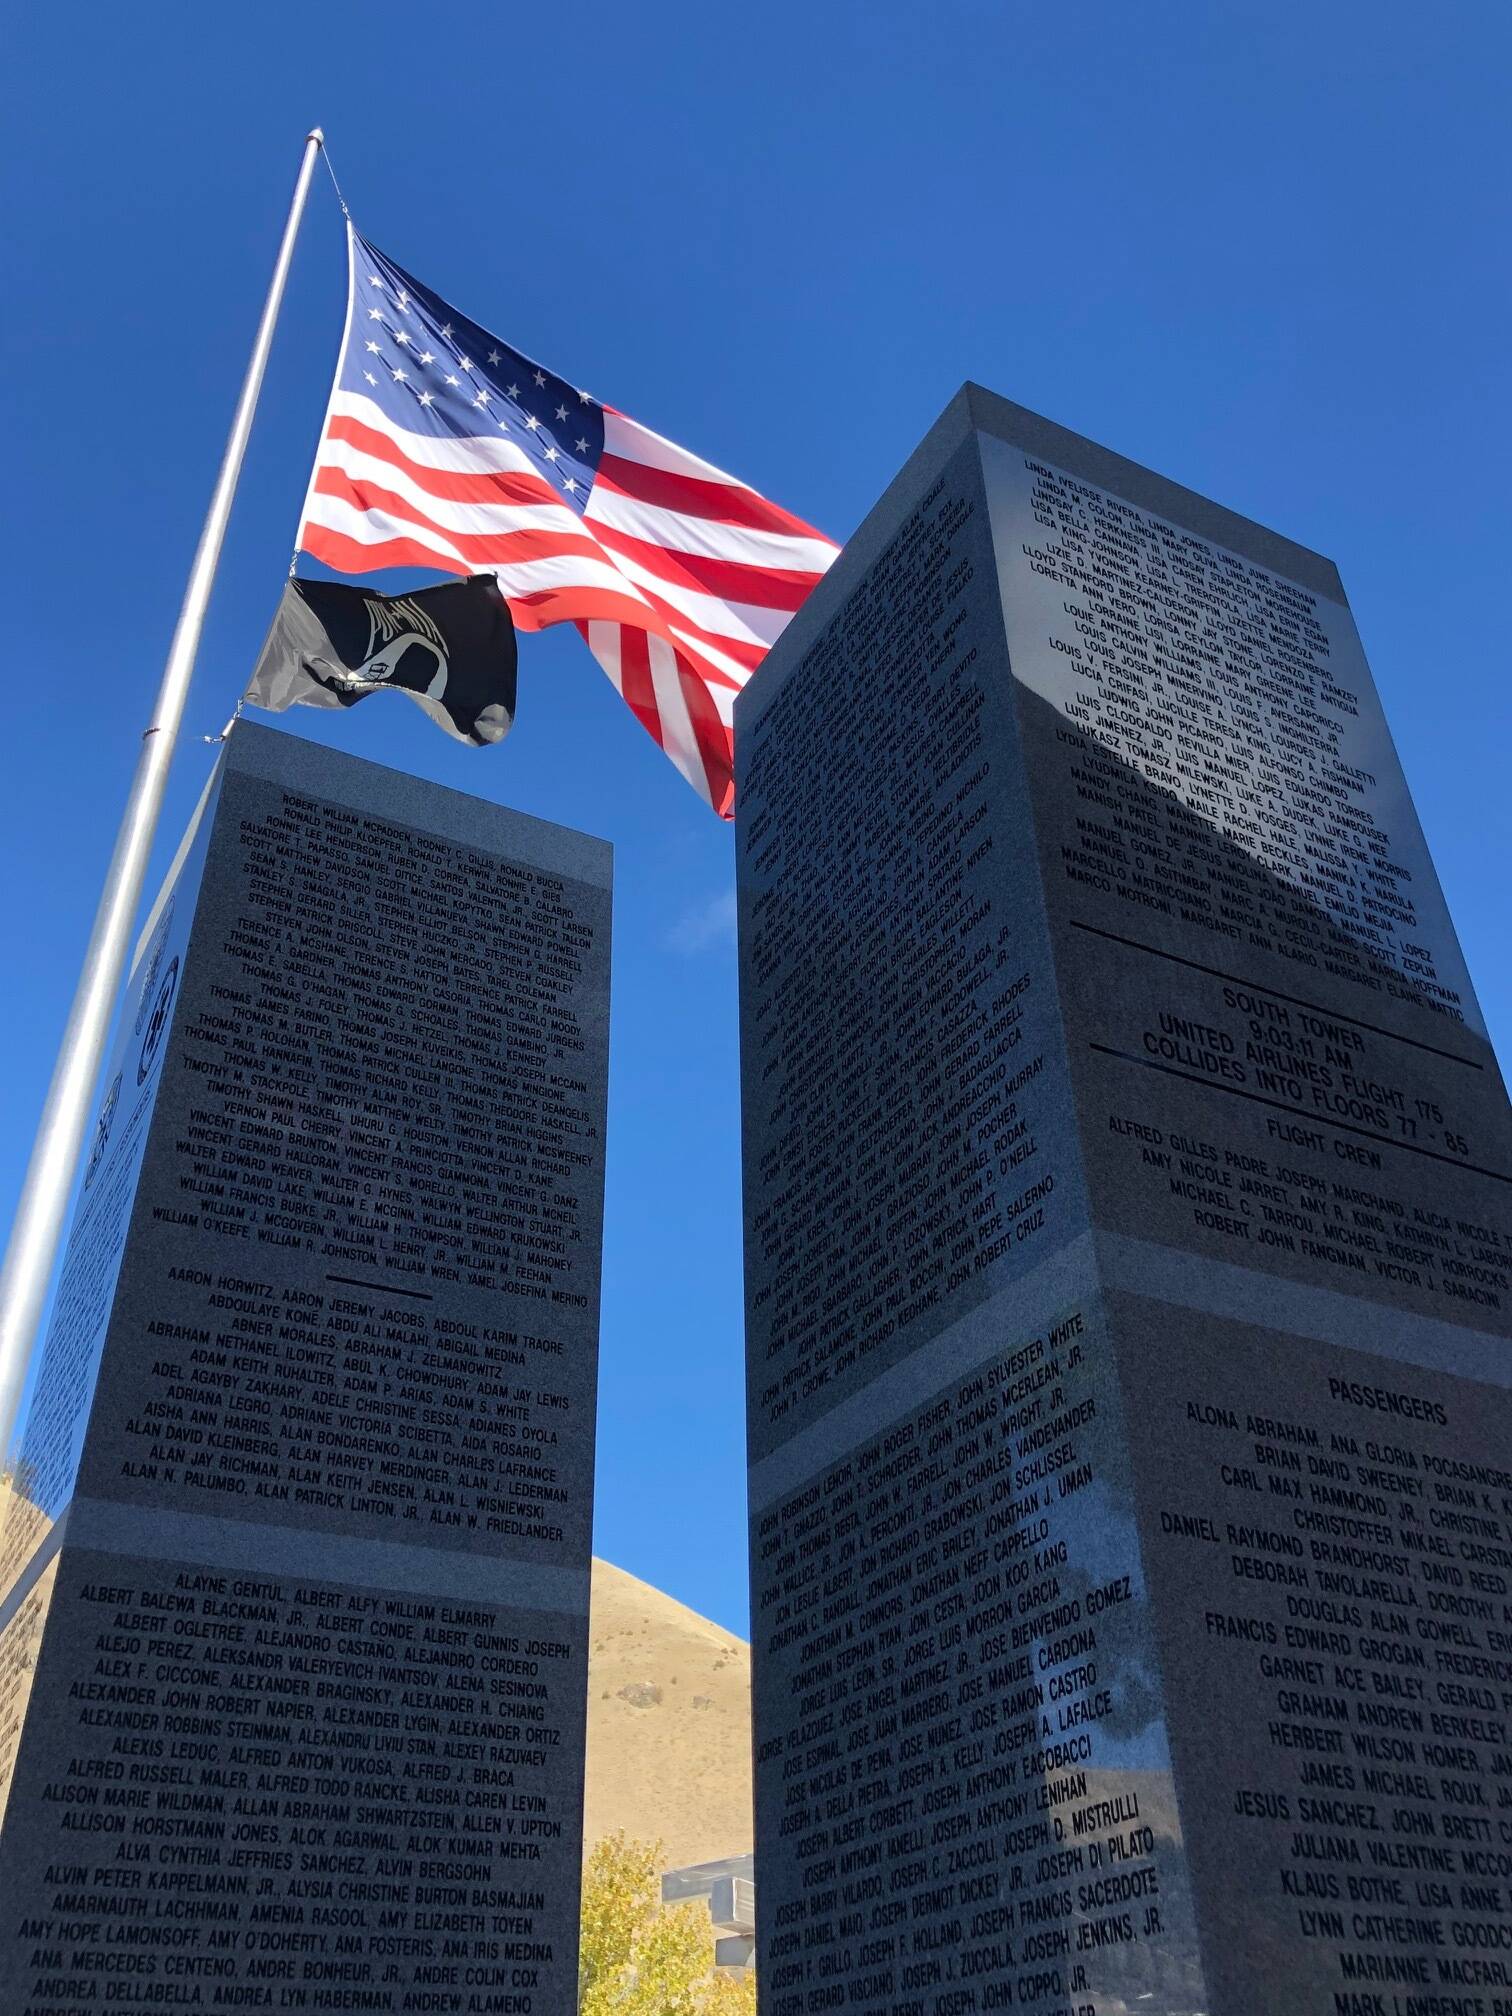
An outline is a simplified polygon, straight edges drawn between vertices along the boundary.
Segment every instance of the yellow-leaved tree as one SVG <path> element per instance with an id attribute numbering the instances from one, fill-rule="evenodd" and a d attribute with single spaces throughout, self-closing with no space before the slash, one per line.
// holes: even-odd
<path id="1" fill-rule="evenodd" d="M 754 1974 L 735 1976 L 712 1967 L 709 1921 L 703 1907 L 693 1903 L 665 1907 L 660 1899 L 660 1844 L 628 1840 L 621 1832 L 597 1842 L 585 1867 L 581 1919 L 579 2016 L 756 2016 Z"/>

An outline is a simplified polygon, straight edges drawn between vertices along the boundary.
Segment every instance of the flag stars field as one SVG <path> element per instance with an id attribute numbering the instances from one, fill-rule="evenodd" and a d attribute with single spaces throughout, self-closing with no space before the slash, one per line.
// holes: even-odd
<path id="1" fill-rule="evenodd" d="M 302 519 L 300 546 L 339 572 L 360 575 L 398 566 L 495 575 L 522 632 L 572 620 L 637 719 L 711 807 L 726 817 L 733 811 L 732 706 L 736 694 L 839 550 L 829 540 L 755 491 L 538 365 L 454 309 L 352 231 L 353 292 L 365 282 L 406 316 L 404 328 L 378 304 L 366 311 L 370 327 L 343 346 Z M 413 362 L 430 376 L 415 384 L 404 366 Z"/>

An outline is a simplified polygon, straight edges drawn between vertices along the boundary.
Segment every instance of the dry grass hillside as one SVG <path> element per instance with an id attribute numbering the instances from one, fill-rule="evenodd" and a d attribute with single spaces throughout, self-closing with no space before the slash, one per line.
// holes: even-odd
<path id="1" fill-rule="evenodd" d="M 749 1646 L 745 1641 L 624 1571 L 596 1558 L 592 1565 L 584 1850 L 614 1831 L 664 1844 L 663 1867 L 674 1868 L 751 1851 L 753 1841 Z"/>

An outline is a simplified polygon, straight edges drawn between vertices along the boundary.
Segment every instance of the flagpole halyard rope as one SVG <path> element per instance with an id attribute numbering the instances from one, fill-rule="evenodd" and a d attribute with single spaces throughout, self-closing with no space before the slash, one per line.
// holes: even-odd
<path id="1" fill-rule="evenodd" d="M 327 170 L 344 218 L 350 223 L 351 214 L 338 180 L 327 148 L 322 144 L 321 155 Z"/>
<path id="2" fill-rule="evenodd" d="M 319 467 L 320 451 L 331 401 L 340 382 L 342 363 L 351 330 L 355 289 L 354 265 L 355 259 L 355 229 L 323 145 L 322 152 L 344 215 L 347 256 L 347 297 L 340 340 L 332 373 L 331 389 L 319 426 L 306 489 L 301 502 L 287 576 L 289 580 L 295 579 L 301 547 L 300 540 L 306 521 Z"/>

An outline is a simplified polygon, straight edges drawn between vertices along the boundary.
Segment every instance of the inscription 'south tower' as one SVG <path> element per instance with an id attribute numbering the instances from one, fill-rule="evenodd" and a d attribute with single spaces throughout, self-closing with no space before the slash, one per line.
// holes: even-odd
<path id="1" fill-rule="evenodd" d="M 1512 1134 L 1503 1084 L 1333 565 L 974 386 L 949 408 L 738 702 L 741 987 L 760 1977 L 766 2014 L 1205 2011 L 1221 2016 L 1512 2005 Z"/>
<path id="2" fill-rule="evenodd" d="M 142 944 L 25 1429 L 0 1566 L 0 2009 L 26 2016 L 90 2007 L 240 2009 L 561 2009 L 575 1998 L 605 1101 L 610 867 L 604 844 L 244 722 L 236 728 Z"/>

